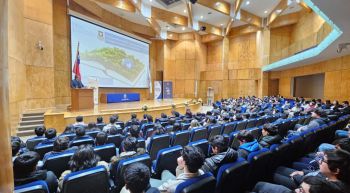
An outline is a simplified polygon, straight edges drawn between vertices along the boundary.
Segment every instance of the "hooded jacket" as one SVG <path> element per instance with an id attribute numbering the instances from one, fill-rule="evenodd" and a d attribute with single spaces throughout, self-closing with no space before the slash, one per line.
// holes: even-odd
<path id="1" fill-rule="evenodd" d="M 204 163 L 201 169 L 205 172 L 210 172 L 215 175 L 216 175 L 217 171 L 221 165 L 232 162 L 236 161 L 236 160 L 238 156 L 237 152 L 231 148 L 228 148 L 227 151 L 223 152 L 222 152 L 211 157 L 205 159 Z"/>
<path id="2" fill-rule="evenodd" d="M 238 151 L 238 155 L 243 158 L 246 159 L 249 154 L 249 153 L 257 151 L 261 149 L 261 147 L 257 140 L 255 140 L 251 142 L 247 142 L 243 144 L 240 146 L 239 147 Z"/>

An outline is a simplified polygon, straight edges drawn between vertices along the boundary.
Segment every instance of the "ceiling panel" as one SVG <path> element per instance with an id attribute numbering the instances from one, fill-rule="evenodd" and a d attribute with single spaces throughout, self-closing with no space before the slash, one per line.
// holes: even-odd
<path id="1" fill-rule="evenodd" d="M 151 0 L 144 0 L 144 2 L 150 4 L 150 5 L 158 8 L 161 9 L 175 13 L 185 16 L 188 16 L 187 12 L 187 8 L 185 3 L 183 2 L 176 4 L 176 6 L 166 7 L 159 3 L 155 0 L 149 1 Z"/>
<path id="2" fill-rule="evenodd" d="M 267 17 L 278 4 L 281 1 L 279 0 L 244 0 L 243 4 L 242 4 L 241 8 L 253 14 L 263 18 Z"/>
<path id="3" fill-rule="evenodd" d="M 192 6 L 193 10 L 193 16 L 194 20 L 200 21 L 206 23 L 213 25 L 217 27 L 225 27 L 229 21 L 230 19 L 230 17 L 229 16 L 211 9 L 207 7 L 201 5 L 197 3 Z"/>
<path id="4" fill-rule="evenodd" d="M 129 12 L 112 6 L 103 3 L 97 2 L 96 2 L 99 6 L 106 10 L 111 12 L 127 20 L 137 24 L 149 26 L 149 24 L 143 16 L 138 13 L 133 12 Z"/>
<path id="5" fill-rule="evenodd" d="M 184 33 L 194 31 L 190 28 L 177 25 L 170 24 L 166 22 L 159 20 L 157 20 L 158 24 L 160 25 L 161 29 L 163 29 L 167 31 L 178 33 Z"/>

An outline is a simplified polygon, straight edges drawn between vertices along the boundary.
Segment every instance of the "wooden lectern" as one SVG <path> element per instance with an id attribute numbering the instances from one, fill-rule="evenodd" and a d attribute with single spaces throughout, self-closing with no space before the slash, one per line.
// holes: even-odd
<path id="1" fill-rule="evenodd" d="M 94 108 L 93 93 L 93 89 L 90 89 L 84 88 L 82 89 L 71 89 L 71 110 L 74 111 L 84 110 L 88 109 L 92 109 Z"/>

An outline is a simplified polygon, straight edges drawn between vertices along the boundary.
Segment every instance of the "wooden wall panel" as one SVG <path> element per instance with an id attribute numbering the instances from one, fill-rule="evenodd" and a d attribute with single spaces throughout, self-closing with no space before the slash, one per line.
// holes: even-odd
<path id="1" fill-rule="evenodd" d="M 288 46 L 291 44 L 291 36 L 292 30 L 294 26 L 292 24 L 291 26 L 287 26 L 278 28 L 274 28 L 269 31 L 271 31 L 270 36 L 270 63 L 272 63 L 284 58 L 288 57 L 290 55 Z"/>
<path id="2" fill-rule="evenodd" d="M 257 63 L 256 42 L 256 33 L 250 33 L 252 34 L 248 34 L 231 38 L 229 44 L 229 60 L 228 69 L 237 69 L 256 68 L 260 68 L 258 61 Z"/>

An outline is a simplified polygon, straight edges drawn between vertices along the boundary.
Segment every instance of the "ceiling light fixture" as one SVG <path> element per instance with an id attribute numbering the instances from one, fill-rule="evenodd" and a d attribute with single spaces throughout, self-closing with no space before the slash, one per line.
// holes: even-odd
<path id="1" fill-rule="evenodd" d="M 246 5 L 249 5 L 250 3 L 250 1 L 248 1 L 247 0 Z"/>
<path id="2" fill-rule="evenodd" d="M 202 19 L 205 17 L 203 15 L 199 17 Z"/>
<path id="3" fill-rule="evenodd" d="M 282 11 L 283 10 L 279 9 L 275 11 L 278 13 L 281 13 Z"/>
<path id="4" fill-rule="evenodd" d="M 220 2 L 216 2 L 215 5 L 216 7 L 220 6 Z"/>
<path id="5" fill-rule="evenodd" d="M 188 11 L 186 9 L 182 12 L 186 13 Z"/>
<path id="6" fill-rule="evenodd" d="M 266 14 L 269 12 L 266 10 L 263 12 Z"/>
<path id="7" fill-rule="evenodd" d="M 185 29 L 185 27 L 182 27 L 183 32 Z"/>
<path id="8" fill-rule="evenodd" d="M 151 2 L 152 2 L 152 0 L 148 0 Z"/>

